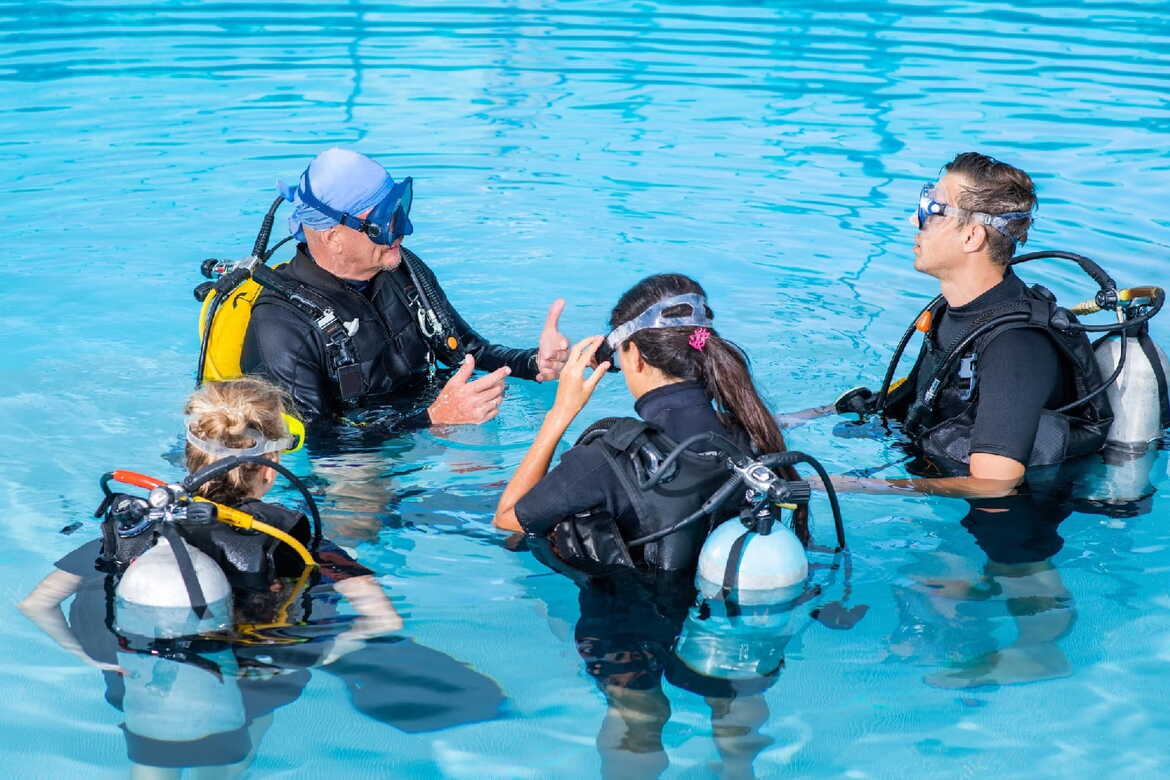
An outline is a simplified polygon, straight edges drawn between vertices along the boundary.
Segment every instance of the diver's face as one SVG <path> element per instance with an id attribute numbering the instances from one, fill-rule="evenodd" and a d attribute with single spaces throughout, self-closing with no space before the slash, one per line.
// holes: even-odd
<path id="1" fill-rule="evenodd" d="M 953 216 L 929 216 L 917 233 L 913 249 L 915 270 L 939 278 L 963 262 L 966 254 L 963 248 L 963 228 Z M 933 199 L 941 203 L 955 205 L 963 182 L 956 174 L 947 173 L 936 183 Z M 918 219 L 916 214 L 910 216 L 911 224 L 918 228 Z"/>
<path id="2" fill-rule="evenodd" d="M 396 239 L 390 247 L 374 243 L 363 233 L 340 224 L 337 228 L 346 262 L 350 269 L 349 278 L 362 280 L 371 278 L 382 270 L 393 270 L 401 263 L 401 239 Z M 354 216 L 363 220 L 372 209 Z"/>

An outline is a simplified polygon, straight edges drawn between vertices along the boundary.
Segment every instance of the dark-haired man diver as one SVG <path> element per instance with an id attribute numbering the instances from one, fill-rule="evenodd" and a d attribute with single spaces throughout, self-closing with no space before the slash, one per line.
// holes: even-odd
<path id="1" fill-rule="evenodd" d="M 1018 244 L 1026 242 L 1036 202 L 1034 183 L 1024 171 L 984 155 L 968 151 L 953 158 L 937 182 L 922 189 L 916 215 L 915 269 L 939 279 L 941 300 L 919 319 L 918 328 L 925 333 L 923 348 L 910 375 L 878 410 L 873 393 L 862 388 L 849 392 L 823 412 L 881 412 L 901 423 L 928 475 L 941 478 L 892 480 L 836 478 L 833 483 L 848 490 L 914 489 L 925 492 L 970 496 L 1003 495 L 1017 486 L 1029 466 L 1051 465 L 1101 448 L 1111 415 L 1104 393 L 1066 410 L 1061 407 L 1084 397 L 1102 382 L 1085 333 L 1063 333 L 1050 326 L 1053 298 L 1044 288 L 1025 286 L 1008 265 Z M 1031 319 L 994 328 L 964 346 L 964 338 L 1003 313 L 1032 311 Z M 940 371 L 950 361 L 952 369 Z"/>

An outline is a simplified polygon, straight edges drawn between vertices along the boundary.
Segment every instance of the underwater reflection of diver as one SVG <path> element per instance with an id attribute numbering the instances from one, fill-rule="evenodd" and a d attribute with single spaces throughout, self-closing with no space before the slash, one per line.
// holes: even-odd
<path id="1" fill-rule="evenodd" d="M 1080 512 L 1118 518 L 1136 517 L 1150 512 L 1156 488 L 1152 476 L 1155 465 L 1159 462 L 1161 450 L 1155 442 L 1141 451 L 1108 445 L 1100 455 L 1087 458 L 1075 464 L 1072 477 L 1074 486 L 1074 508 Z"/>

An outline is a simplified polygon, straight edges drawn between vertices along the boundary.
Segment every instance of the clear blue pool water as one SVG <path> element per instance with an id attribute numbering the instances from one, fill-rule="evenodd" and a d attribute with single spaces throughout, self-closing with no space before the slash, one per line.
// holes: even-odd
<path id="1" fill-rule="evenodd" d="M 245 254 L 277 178 L 290 178 L 327 145 L 353 145 L 416 180 L 413 249 L 435 267 L 459 309 L 484 333 L 517 346 L 534 340 L 549 301 L 566 296 L 565 331 L 575 338 L 597 332 L 616 295 L 646 273 L 682 269 L 708 286 L 724 332 L 748 347 L 770 404 L 782 411 L 828 402 L 841 389 L 875 379 L 908 318 L 933 294 L 931 280 L 913 273 L 906 217 L 922 183 L 956 152 L 974 148 L 1016 163 L 1036 176 L 1042 205 L 1030 248 L 1069 248 L 1097 258 L 1124 284 L 1165 283 L 1170 233 L 1170 10 L 1164 2 L 639 3 L 530 1 L 450 3 L 0 3 L 0 188 L 6 245 L 0 327 L 0 507 L 3 640 L 0 763 L 9 777 L 102 777 L 126 774 L 122 716 L 104 701 L 100 675 L 57 647 L 15 611 L 14 602 L 92 531 L 99 473 L 118 466 L 168 477 L 196 352 L 193 288 L 202 257 Z M 758 776 L 1152 777 L 1169 773 L 1170 553 L 1166 455 L 1150 462 L 1148 511 L 1127 519 L 1075 512 L 1058 528 L 1065 544 L 1036 586 L 1060 597 L 1069 626 L 1044 639 L 1043 681 L 952 691 L 926 682 L 1045 628 L 1010 612 L 1002 593 L 978 601 L 949 598 L 921 584 L 928 577 L 975 578 L 987 558 L 960 524 L 967 505 L 945 499 L 849 496 L 843 501 L 855 556 L 853 600 L 871 609 L 850 632 L 812 624 L 787 648 L 786 667 L 764 697 L 768 710 Z M 552 399 L 553 388 L 516 382 L 496 423 L 439 437 L 423 432 L 367 454 L 344 485 L 300 455 L 297 472 L 320 471 L 330 521 L 366 538 L 354 548 L 391 591 L 409 636 L 495 680 L 508 697 L 503 718 L 412 735 L 355 712 L 340 678 L 316 671 L 299 699 L 278 710 L 250 771 L 257 777 L 593 777 L 601 770 L 594 741 L 606 708 L 575 649 L 576 587 L 502 545 L 489 526 L 495 499 Z M 671 777 L 708 777 L 717 758 L 706 704 L 693 693 L 666 686 L 673 714 L 663 733 Z M 887 442 L 837 436 L 831 419 L 794 431 L 789 440 L 840 471 L 892 458 Z M 1086 296 L 1086 282 L 1072 268 L 1050 263 L 1024 272 L 1070 302 Z M 620 382 L 606 381 L 579 423 L 631 409 Z M 1170 345 L 1170 317 L 1152 331 Z"/>

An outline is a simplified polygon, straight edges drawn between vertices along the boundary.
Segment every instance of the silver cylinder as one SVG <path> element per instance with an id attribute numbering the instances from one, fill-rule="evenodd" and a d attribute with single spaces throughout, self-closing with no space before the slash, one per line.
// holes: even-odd
<path id="1" fill-rule="evenodd" d="M 1126 337 L 1126 362 L 1117 379 L 1106 392 L 1115 417 L 1107 436 L 1108 442 L 1140 448 L 1161 436 L 1161 402 L 1156 375 L 1137 338 Z M 1095 354 L 1103 379 L 1113 374 L 1120 356 L 1121 336 L 1107 339 L 1096 347 Z M 1164 352 L 1155 344 L 1154 349 L 1166 376 L 1170 376 L 1170 365 Z"/>

